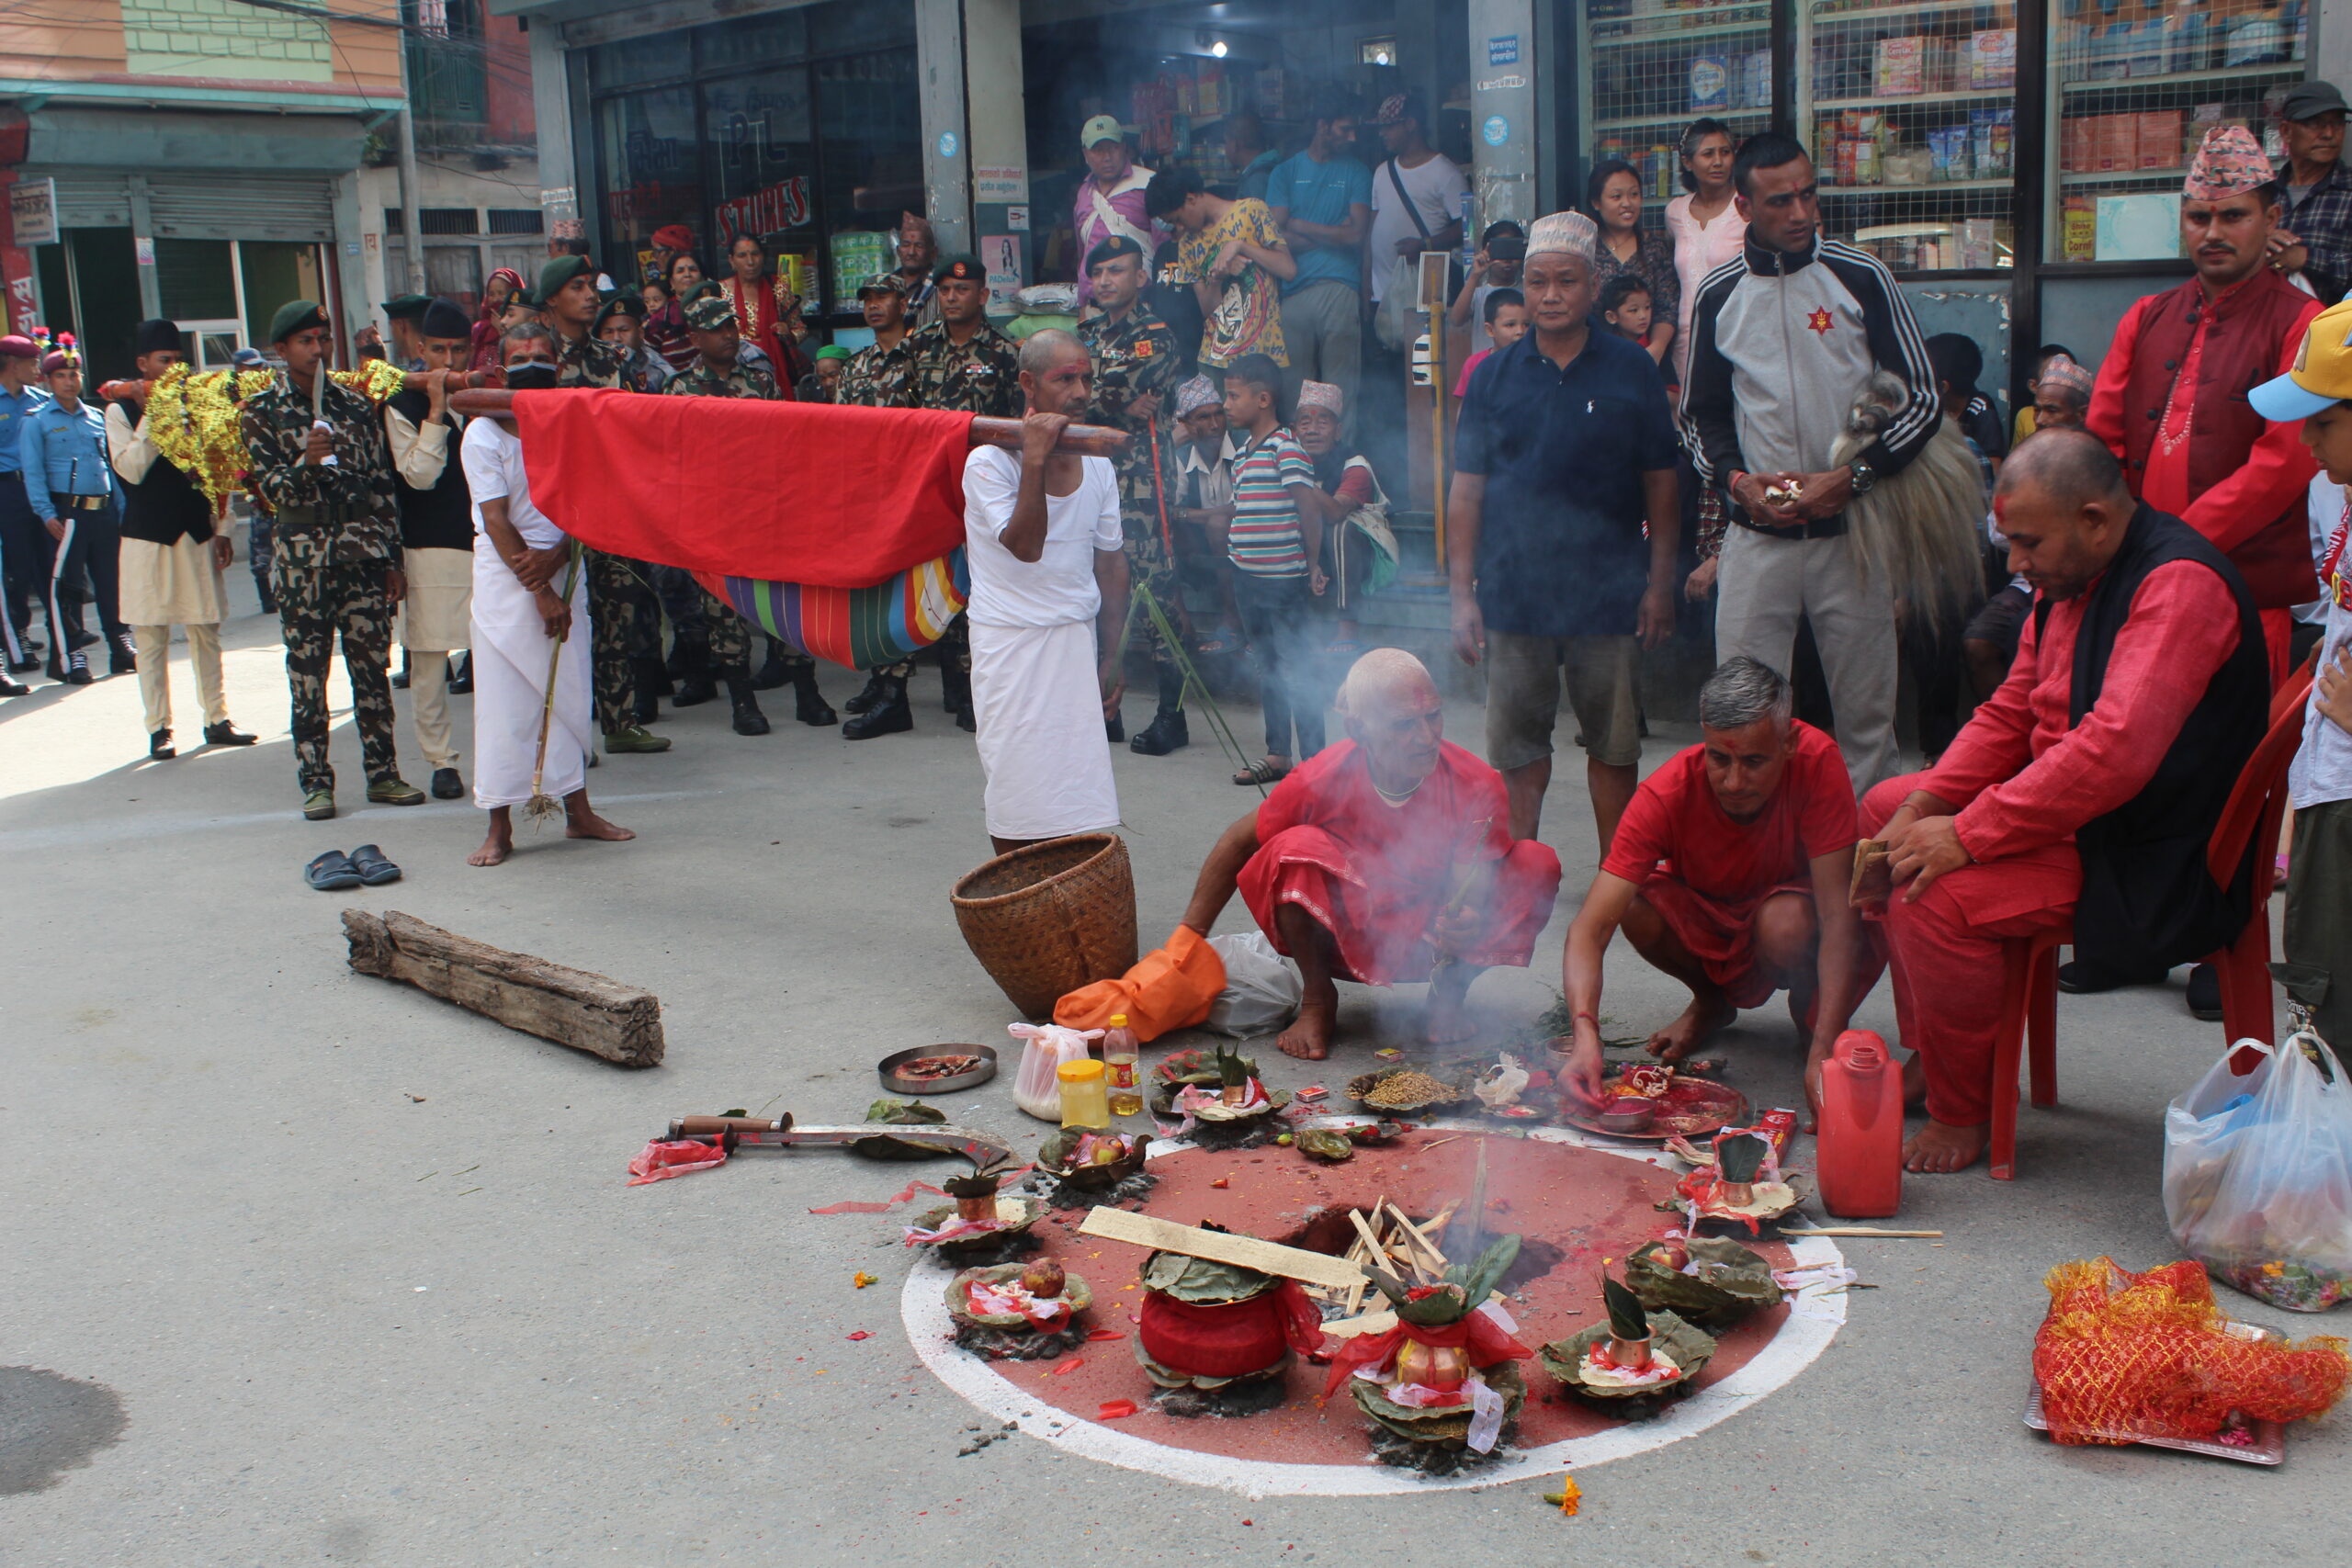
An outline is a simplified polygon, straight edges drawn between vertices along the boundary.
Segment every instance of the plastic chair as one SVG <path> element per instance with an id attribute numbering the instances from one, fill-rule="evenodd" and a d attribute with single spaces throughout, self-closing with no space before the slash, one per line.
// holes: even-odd
<path id="1" fill-rule="evenodd" d="M 2013 1180 L 2020 1058 L 2030 1055 L 2030 1102 L 2039 1109 L 2055 1106 L 2056 949 L 2073 941 L 2070 928 L 2007 940 L 2003 945 L 2003 1010 L 1993 1051 L 1989 1172 L 1992 1179 Z M 2217 882 L 2227 885 L 2252 845 L 2275 845 L 2287 803 L 2287 775 L 2303 732 L 2304 699 L 2312 684 L 2313 663 L 2307 660 L 2273 694 L 2268 729 L 2242 770 L 2209 843 L 2208 867 Z M 2272 854 L 2255 855 L 2252 914 L 2231 945 L 2207 956 L 2219 976 L 2226 1042 L 2252 1038 L 2275 1045 L 2274 1003 L 2269 968 L 2271 942 L 2268 900 L 2276 873 Z"/>

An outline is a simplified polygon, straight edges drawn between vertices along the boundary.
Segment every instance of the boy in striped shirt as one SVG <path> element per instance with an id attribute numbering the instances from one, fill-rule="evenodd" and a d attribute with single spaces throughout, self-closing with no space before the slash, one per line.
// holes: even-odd
<path id="1" fill-rule="evenodd" d="M 1232 516 L 1223 540 L 1235 570 L 1234 593 L 1259 672 L 1267 735 L 1266 757 L 1233 776 L 1237 785 L 1261 784 L 1279 779 L 1324 745 L 1324 705 L 1314 665 L 1310 601 L 1328 586 L 1320 566 L 1322 525 L 1319 512 L 1301 501 L 1319 494 L 1312 462 L 1278 414 L 1282 372 L 1269 355 L 1244 355 L 1226 369 L 1226 406 L 1229 426 L 1248 439 L 1233 465 Z"/>

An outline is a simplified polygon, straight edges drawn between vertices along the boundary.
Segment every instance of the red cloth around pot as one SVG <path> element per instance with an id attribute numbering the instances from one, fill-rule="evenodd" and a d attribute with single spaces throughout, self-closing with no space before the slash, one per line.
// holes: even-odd
<path id="1" fill-rule="evenodd" d="M 1284 1280 L 1276 1288 L 1242 1302 L 1212 1305 L 1185 1303 L 1159 1292 L 1146 1291 L 1138 1321 L 1138 1344 L 1154 1363 L 1194 1377 L 1234 1378 L 1262 1371 L 1280 1360 L 1286 1348 L 1306 1356 L 1320 1348 L 1320 1317 L 1297 1281 Z"/>
<path id="2" fill-rule="evenodd" d="M 1396 1327 L 1378 1336 L 1363 1335 L 1344 1341 L 1334 1359 L 1325 1397 L 1339 1391 L 1359 1369 L 1385 1369 L 1408 1337 L 1428 1348 L 1466 1348 L 1468 1361 L 1475 1368 L 1484 1368 L 1503 1360 L 1528 1359 L 1533 1354 L 1482 1310 L 1475 1310 L 1453 1325 L 1427 1325 L 1400 1322 Z"/>

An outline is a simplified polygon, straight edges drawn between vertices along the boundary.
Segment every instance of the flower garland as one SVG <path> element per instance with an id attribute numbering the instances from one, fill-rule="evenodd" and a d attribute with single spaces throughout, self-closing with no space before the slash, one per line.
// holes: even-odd
<path id="1" fill-rule="evenodd" d="M 181 365 L 150 383 L 145 409 L 149 438 L 160 454 L 200 485 L 217 517 L 222 513 L 229 497 L 242 487 L 249 462 L 241 430 L 239 402 L 266 389 L 277 378 L 275 370 L 192 372 Z M 386 360 L 371 360 L 363 369 L 329 372 L 331 380 L 379 406 L 404 388 L 406 373 Z"/>

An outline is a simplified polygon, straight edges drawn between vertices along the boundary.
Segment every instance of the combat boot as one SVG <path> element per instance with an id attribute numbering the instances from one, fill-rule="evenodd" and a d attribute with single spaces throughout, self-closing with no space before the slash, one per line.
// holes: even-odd
<path id="1" fill-rule="evenodd" d="M 874 703 L 864 712 L 845 722 L 842 728 L 842 738 L 854 740 L 888 734 L 912 730 L 913 725 L 907 692 L 907 682 L 903 677 L 876 676 L 880 690 Z"/>
<path id="2" fill-rule="evenodd" d="M 969 671 L 957 667 L 953 652 L 942 651 L 943 693 L 946 710 L 954 716 L 958 728 L 967 732 L 976 732 L 976 717 L 972 703 Z"/>
<path id="3" fill-rule="evenodd" d="M 748 737 L 763 736 L 771 733 L 771 726 L 760 708 L 748 672 L 740 668 L 725 674 L 722 678 L 732 705 L 732 727 L 737 734 Z"/>
<path id="4" fill-rule="evenodd" d="M 673 703 L 673 708 L 682 709 L 707 703 L 716 698 L 718 688 L 711 664 L 707 643 L 681 640 L 678 650 L 674 651 L 671 663 L 674 671 L 680 667 L 679 651 L 685 655 Z"/>
<path id="5" fill-rule="evenodd" d="M 1188 722 L 1182 705 L 1185 685 L 1181 672 L 1164 668 L 1159 672 L 1159 705 L 1152 723 L 1128 742 L 1131 751 L 1154 756 L 1166 755 L 1189 744 Z"/>
<path id="6" fill-rule="evenodd" d="M 752 675 L 751 684 L 755 691 L 765 691 L 780 688 L 793 678 L 786 664 L 785 645 L 774 638 L 768 638 L 766 656 L 757 671 Z"/>
<path id="7" fill-rule="evenodd" d="M 651 724 L 659 719 L 659 697 L 670 685 L 662 660 L 654 655 L 632 659 L 633 682 L 633 718 L 638 727 Z"/>
<path id="8" fill-rule="evenodd" d="M 885 677 L 878 669 L 868 672 L 866 686 L 842 705 L 843 711 L 854 716 L 865 714 L 881 696 Z"/>
<path id="9" fill-rule="evenodd" d="M 790 676 L 796 697 L 796 719 L 805 725 L 815 727 L 831 727 L 839 721 L 834 710 L 823 698 L 817 682 L 817 670 L 813 660 L 808 660 L 794 668 Z"/>
<path id="10" fill-rule="evenodd" d="M 447 694 L 453 695 L 464 695 L 471 694 L 473 690 L 471 650 L 468 650 L 453 661 L 446 688 Z"/>
<path id="11" fill-rule="evenodd" d="M 641 727 L 632 725 L 620 730 L 606 732 L 604 737 L 604 749 L 607 754 L 663 752 L 671 749 L 672 739 L 665 736 L 656 736 Z"/>

